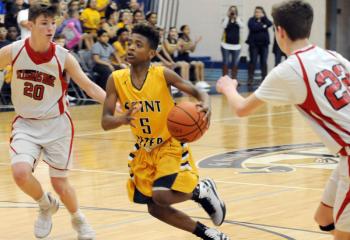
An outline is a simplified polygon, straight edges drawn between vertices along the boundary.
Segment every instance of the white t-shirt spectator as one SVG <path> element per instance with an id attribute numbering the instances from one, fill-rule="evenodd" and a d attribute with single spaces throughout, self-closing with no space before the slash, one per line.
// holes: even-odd
<path id="1" fill-rule="evenodd" d="M 30 36 L 30 30 L 24 27 L 20 24 L 23 21 L 28 21 L 29 15 L 29 9 L 25 9 L 18 12 L 17 21 L 19 27 L 21 32 L 21 39 L 24 39 Z"/>

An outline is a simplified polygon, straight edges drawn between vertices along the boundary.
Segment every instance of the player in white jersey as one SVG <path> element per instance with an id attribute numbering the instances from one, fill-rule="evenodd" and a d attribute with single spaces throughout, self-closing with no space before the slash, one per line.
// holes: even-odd
<path id="1" fill-rule="evenodd" d="M 31 36 L 27 39 L 19 41 L 0 49 L 0 69 L 11 64 L 13 69 L 13 75 L 11 83 L 12 91 L 12 99 L 17 116 L 14 120 L 10 146 L 10 152 L 13 176 L 16 183 L 22 191 L 38 202 L 40 211 L 34 227 L 34 233 L 37 238 L 44 238 L 50 233 L 52 226 L 51 216 L 58 210 L 59 203 L 52 195 L 44 192 L 40 184 L 32 174 L 41 153 L 44 161 L 49 165 L 49 170 L 52 186 L 71 215 L 73 227 L 78 232 L 78 239 L 95 239 L 95 233 L 79 209 L 75 191 L 68 181 L 67 176 L 72 157 L 72 148 L 74 129 L 67 107 L 66 95 L 67 83 L 63 76 L 65 71 L 91 97 L 102 103 L 105 97 L 105 92 L 88 78 L 81 69 L 75 58 L 62 47 L 55 45 L 52 41 L 56 28 L 55 18 L 58 12 L 57 8 L 49 4 L 33 4 L 29 10 L 29 24 L 31 28 Z"/>
<path id="2" fill-rule="evenodd" d="M 288 55 L 288 59 L 273 69 L 264 80 L 261 86 L 252 94 L 246 98 L 242 97 L 237 91 L 237 81 L 231 79 L 227 76 L 221 77 L 217 83 L 217 90 L 225 95 L 233 111 L 239 116 L 246 116 L 254 110 L 265 103 L 280 104 L 294 104 L 311 125 L 323 142 L 331 152 L 340 156 L 340 162 L 327 183 L 321 202 L 315 215 L 315 219 L 320 226 L 321 230 L 334 234 L 334 240 L 350 240 L 350 192 L 349 188 L 350 178 L 349 164 L 350 160 L 350 89 L 350 62 L 334 52 L 330 52 L 310 44 L 308 40 L 311 30 L 313 18 L 313 9 L 309 4 L 301 0 L 294 0 L 275 5 L 272 10 L 272 14 L 274 21 L 276 39 L 282 51 Z"/>

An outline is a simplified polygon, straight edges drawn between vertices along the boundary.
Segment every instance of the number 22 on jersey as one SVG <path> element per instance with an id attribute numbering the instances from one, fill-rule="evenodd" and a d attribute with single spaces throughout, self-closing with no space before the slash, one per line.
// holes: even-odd
<path id="1" fill-rule="evenodd" d="M 328 101 L 335 110 L 339 110 L 346 106 L 350 103 L 350 74 L 346 71 L 342 65 L 337 64 L 332 67 L 332 71 L 327 69 L 321 71 L 316 74 L 315 81 L 320 88 L 325 85 L 327 85 L 325 88 L 324 94 Z M 327 78 L 332 83 L 328 84 Z"/>

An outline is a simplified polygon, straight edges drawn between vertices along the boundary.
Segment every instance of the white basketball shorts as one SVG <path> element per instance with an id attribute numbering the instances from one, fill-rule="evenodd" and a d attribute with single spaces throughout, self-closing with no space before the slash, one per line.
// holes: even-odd
<path id="1" fill-rule="evenodd" d="M 43 155 L 42 160 L 50 166 L 50 177 L 66 177 L 72 161 L 72 150 L 74 131 L 73 123 L 68 113 L 65 113 L 57 117 L 49 119 L 25 119 L 18 116 L 14 119 L 12 133 L 10 144 L 10 150 L 11 164 L 22 162 L 26 162 L 31 165 L 34 171 L 41 153 Z"/>

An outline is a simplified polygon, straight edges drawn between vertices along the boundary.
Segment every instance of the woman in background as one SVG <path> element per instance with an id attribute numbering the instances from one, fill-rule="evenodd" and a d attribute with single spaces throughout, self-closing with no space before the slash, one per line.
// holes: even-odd
<path id="1" fill-rule="evenodd" d="M 223 76 L 228 74 L 228 69 L 231 68 L 231 77 L 236 80 L 237 76 L 240 51 L 241 47 L 240 42 L 240 30 L 243 26 L 242 22 L 238 16 L 238 11 L 236 6 L 233 5 L 228 8 L 227 16 L 223 20 L 222 25 L 224 29 L 221 44 L 221 49 L 223 61 L 222 72 Z"/>

